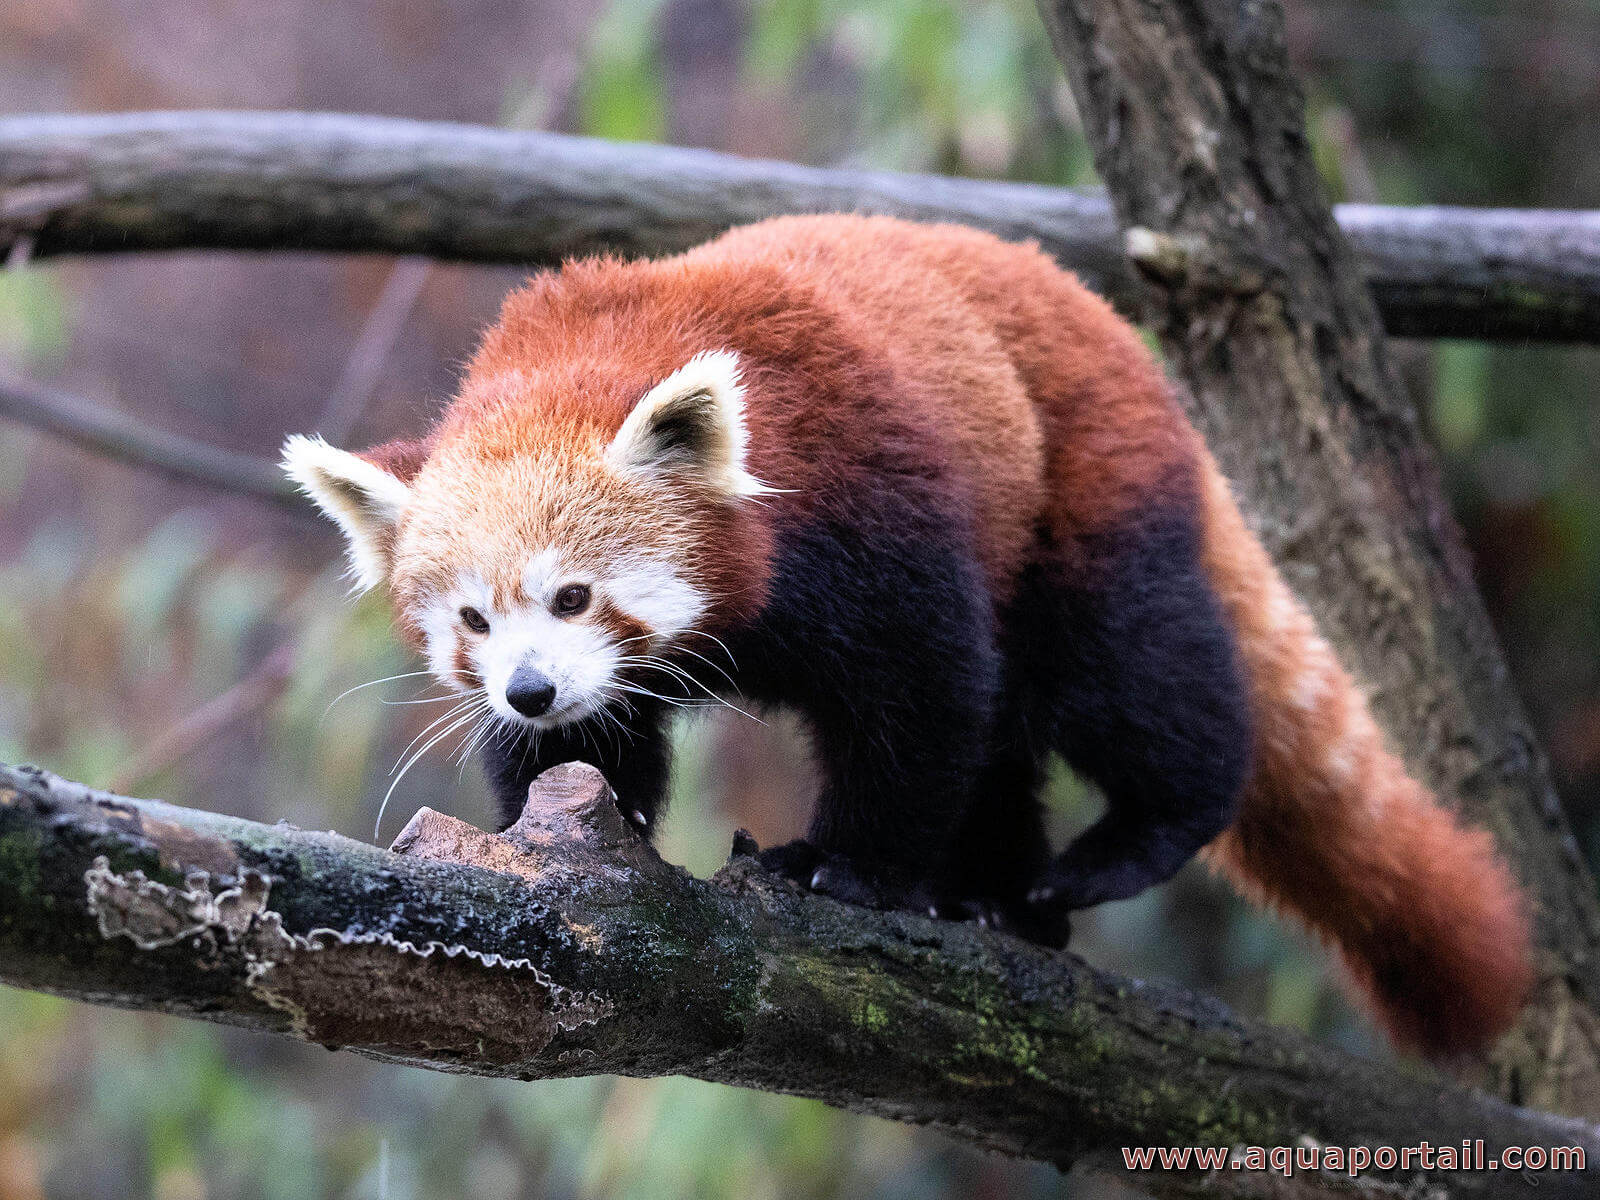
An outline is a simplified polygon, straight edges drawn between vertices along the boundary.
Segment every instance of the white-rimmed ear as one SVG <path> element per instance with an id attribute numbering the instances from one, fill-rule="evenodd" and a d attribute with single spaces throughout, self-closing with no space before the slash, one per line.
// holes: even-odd
<path id="1" fill-rule="evenodd" d="M 649 391 L 633 408 L 605 452 L 607 461 L 616 469 L 625 473 L 682 471 L 695 473 L 730 496 L 751 496 L 774 492 L 746 471 L 747 436 L 738 356 L 730 350 L 699 353 Z"/>
<path id="2" fill-rule="evenodd" d="M 291 435 L 283 445 L 282 468 L 345 535 L 351 573 L 358 591 L 366 591 L 383 581 L 390 567 L 396 528 L 410 500 L 411 490 L 405 482 L 364 458 L 329 445 L 319 436 Z"/>

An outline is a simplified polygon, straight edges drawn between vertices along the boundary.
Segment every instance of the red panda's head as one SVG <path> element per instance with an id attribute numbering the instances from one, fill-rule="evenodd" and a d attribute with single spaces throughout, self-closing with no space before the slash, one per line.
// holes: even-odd
<path id="1" fill-rule="evenodd" d="M 357 591 L 388 582 L 403 628 L 441 682 L 458 691 L 480 691 L 488 707 L 503 721 L 547 729 L 582 719 L 651 687 L 640 664 L 715 622 L 730 593 L 730 544 L 749 498 L 769 490 L 745 470 L 746 436 L 738 360 L 730 351 L 700 353 L 644 393 L 618 423 L 605 406 L 556 408 L 540 403 L 541 379 L 514 371 L 472 380 L 431 441 L 355 455 L 311 437 L 293 436 L 284 445 L 284 469 L 343 531 Z"/>

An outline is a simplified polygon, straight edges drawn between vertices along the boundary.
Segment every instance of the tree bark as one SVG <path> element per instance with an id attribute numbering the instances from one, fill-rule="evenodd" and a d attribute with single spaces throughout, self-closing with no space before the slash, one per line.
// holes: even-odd
<path id="1" fill-rule="evenodd" d="M 1329 213 L 1304 134 L 1303 102 L 1284 55 L 1281 6 L 1271 0 L 1041 0 L 1040 7 L 1072 83 L 1101 174 L 1106 180 L 1168 361 L 1191 393 L 1194 413 L 1283 571 L 1367 688 L 1377 714 L 1419 777 L 1497 835 L 1535 904 L 1541 984 L 1523 1022 L 1491 1057 L 1492 1081 L 1504 1094 L 1559 1111 L 1600 1115 L 1600 907 L 1473 583 L 1470 564 L 1438 483 L 1435 459 L 1385 362 L 1383 334 L 1354 255 Z"/>
<path id="2" fill-rule="evenodd" d="M 598 250 L 652 255 L 684 249 L 732 225 L 782 213 L 854 209 L 965 223 L 1017 240 L 1031 238 L 1126 309 L 1137 296 L 1106 199 L 1057 188 L 877 172 L 829 170 L 658 146 L 621 145 L 557 135 L 329 114 L 180 112 L 113 115 L 16 117 L 0 120 L 0 256 L 20 248 L 34 255 L 195 248 L 378 251 L 465 260 L 543 264 Z M 1600 214 L 1347 206 L 1341 212 L 1390 331 L 1396 334 L 1600 342 Z"/>
<path id="3" fill-rule="evenodd" d="M 1521 1109 L 1455 1085 L 1345 1056 L 1291 1033 L 1242 1021 L 1214 1002 L 1113 975 L 976 926 L 849 908 L 766 875 L 739 841 L 727 867 L 706 882 L 662 862 L 621 818 L 602 778 L 575 763 L 542 775 L 519 824 L 497 837 L 424 808 L 389 853 L 351 840 L 102 794 L 31 769 L 0 768 L 0 981 L 98 1003 L 201 1017 L 431 1069 L 531 1079 L 591 1074 L 680 1075 L 818 1098 L 842 1108 L 928 1125 L 991 1151 L 1124 1176 L 1121 1146 L 1452 1145 L 1483 1137 L 1490 1157 L 1506 1146 L 1581 1146 L 1591 1162 L 1600 1154 L 1600 1128 Z M 1274 1178 L 1244 1171 L 1143 1173 L 1136 1182 L 1159 1196 L 1392 1196 L 1391 1184 L 1428 1182 L 1456 1196 L 1587 1195 L 1580 1171 L 1435 1173 L 1414 1169 Z"/>

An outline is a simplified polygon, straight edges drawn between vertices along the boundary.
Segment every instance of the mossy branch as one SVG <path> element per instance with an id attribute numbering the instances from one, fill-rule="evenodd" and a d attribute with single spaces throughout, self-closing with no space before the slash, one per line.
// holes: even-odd
<path id="1" fill-rule="evenodd" d="M 993 1152 L 1124 1175 L 1121 1148 L 1151 1145 L 1445 1145 L 1482 1137 L 1489 1145 L 1578 1145 L 1600 1162 L 1600 1129 L 1524 1110 L 1424 1074 L 1405 1074 L 1236 1017 L 1216 1003 L 1167 987 L 1123 978 L 978 927 L 844 907 L 766 875 L 740 845 L 724 870 L 704 882 L 662 861 L 621 818 L 601 777 L 576 763 L 540 777 L 521 822 L 498 837 L 424 808 L 389 852 L 339 837 L 106 795 L 35 770 L 0 767 L 0 981 L 97 1003 L 174 1013 L 274 1032 L 369 1056 L 448 1071 L 531 1079 L 594 1074 L 681 1075 L 820 1099 L 832 1105 L 934 1127 Z M 1579 1196 L 1588 1183 L 1572 1172 L 1526 1177 L 1487 1173 L 1435 1177 L 1454 1196 Z M 1284 1183 L 1240 1170 L 1209 1174 L 1147 1173 L 1136 1182 L 1159 1196 L 1253 1196 Z M 1287 1194 L 1383 1196 L 1408 1173 L 1295 1177 Z"/>

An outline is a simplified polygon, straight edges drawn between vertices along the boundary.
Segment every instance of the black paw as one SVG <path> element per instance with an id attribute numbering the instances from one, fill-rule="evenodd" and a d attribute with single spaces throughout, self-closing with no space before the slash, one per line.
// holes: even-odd
<path id="1" fill-rule="evenodd" d="M 843 902 L 869 908 L 927 912 L 932 895 L 924 887 L 902 880 L 890 871 L 843 855 L 828 853 L 806 841 L 798 840 L 762 852 L 756 857 L 766 869 L 794 881 L 804 888 Z"/>
<path id="2" fill-rule="evenodd" d="M 930 915 L 942 920 L 974 923 L 984 928 L 991 928 L 1009 932 L 1013 924 L 1013 916 L 1009 906 L 994 898 L 967 898 L 939 901 L 930 910 Z"/>
<path id="3" fill-rule="evenodd" d="M 1038 910 L 1064 913 L 1098 903 L 1106 897 L 1096 894 L 1102 890 L 1101 881 L 1093 878 L 1085 878 L 1081 873 L 1052 866 L 1045 869 L 1035 880 L 1026 897 L 1029 906 Z"/>
<path id="4" fill-rule="evenodd" d="M 1054 911 L 1044 906 L 1036 906 L 1017 899 L 1003 900 L 992 897 L 970 897 L 952 901 L 940 902 L 931 913 L 942 919 L 973 922 L 981 927 L 1008 933 L 1053 949 L 1064 949 L 1070 940 L 1071 926 L 1067 910 Z"/>
<path id="5" fill-rule="evenodd" d="M 826 856 L 818 847 L 802 839 L 797 840 L 761 851 L 755 856 L 764 869 L 804 886 L 809 886 L 811 878 Z"/>
<path id="6" fill-rule="evenodd" d="M 910 912 L 921 914 L 928 912 L 933 902 L 934 893 L 926 883 L 903 876 L 880 866 L 833 854 L 814 872 L 809 885 L 812 890 L 847 903 L 878 909 Z"/>
<path id="7" fill-rule="evenodd" d="M 1167 877 L 1149 859 L 1133 857 L 1110 861 L 1088 862 L 1070 850 L 1044 869 L 1035 879 L 1028 893 L 1028 901 L 1032 905 L 1062 912 L 1089 907 L 1134 896 Z"/>
<path id="8" fill-rule="evenodd" d="M 844 856 L 829 855 L 814 871 L 807 885 L 813 891 L 845 903 L 876 909 L 901 907 L 904 889 L 889 883 L 883 876 Z"/>

